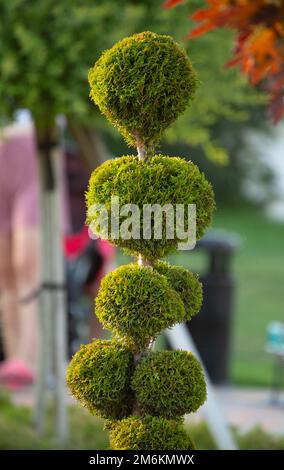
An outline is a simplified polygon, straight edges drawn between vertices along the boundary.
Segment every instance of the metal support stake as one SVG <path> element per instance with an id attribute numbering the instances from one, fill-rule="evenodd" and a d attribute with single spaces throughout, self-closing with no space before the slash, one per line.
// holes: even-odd
<path id="1" fill-rule="evenodd" d="M 166 334 L 173 348 L 177 349 L 181 349 L 193 352 L 200 362 L 202 364 L 205 375 L 207 387 L 207 400 L 204 406 L 204 410 L 209 428 L 214 438 L 219 449 L 224 450 L 236 450 L 237 448 L 230 430 L 226 423 L 219 407 L 217 399 L 210 379 L 205 369 L 199 354 L 196 348 L 192 338 L 187 328 L 182 324 L 176 324 L 173 328 L 166 331 Z"/>

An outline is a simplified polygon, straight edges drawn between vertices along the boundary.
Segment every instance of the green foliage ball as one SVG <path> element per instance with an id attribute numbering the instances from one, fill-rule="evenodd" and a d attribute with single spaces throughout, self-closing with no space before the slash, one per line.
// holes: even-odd
<path id="1" fill-rule="evenodd" d="M 172 418 L 196 411 L 204 402 L 206 398 L 206 385 L 204 375 L 200 364 L 191 352 L 177 350 L 179 351 L 166 351 L 151 353 L 141 359 L 136 368 L 133 376 L 132 387 L 135 392 L 137 401 L 140 409 L 143 413 L 155 416 L 162 416 L 166 418 Z"/>
<path id="2" fill-rule="evenodd" d="M 112 450 L 190 450 L 195 448 L 192 442 L 186 432 L 180 420 L 168 420 L 161 417 L 144 416 L 144 417 L 132 416 L 117 422 L 110 425 L 110 442 Z"/>
<path id="3" fill-rule="evenodd" d="M 178 294 L 173 290 L 169 286 L 166 278 L 155 271 L 150 267 L 134 265 L 125 265 L 106 275 L 102 281 L 96 301 L 96 314 L 98 318 L 106 328 L 114 332 L 116 337 L 135 352 L 143 351 L 148 345 L 150 341 L 156 337 L 163 329 L 183 321 L 185 314 L 184 306 Z"/>
<path id="4" fill-rule="evenodd" d="M 116 126 L 129 144 L 136 147 L 138 141 L 143 145 L 152 145 L 159 141 L 163 132 L 185 109 L 193 97 L 197 84 L 197 78 L 185 51 L 170 37 L 149 32 L 143 32 L 124 39 L 116 44 L 110 49 L 104 52 L 89 73 L 90 95 L 92 100 L 96 103 L 112 124 Z"/>
<path id="5" fill-rule="evenodd" d="M 185 229 L 187 225 L 188 219 L 187 204 L 196 204 L 196 238 L 200 239 L 211 222 L 212 213 L 215 206 L 213 189 L 195 164 L 178 157 L 171 157 L 157 154 L 147 161 L 139 161 L 136 156 L 125 156 L 111 160 L 105 162 L 92 173 L 86 195 L 88 211 L 87 223 L 91 225 L 93 231 L 98 230 L 94 226 L 98 221 L 99 213 L 91 209 L 97 204 L 105 204 L 108 221 L 108 232 L 98 231 L 99 235 L 104 238 L 136 255 L 140 253 L 147 259 L 154 260 L 165 256 L 176 249 L 179 241 L 176 231 L 177 225 L 174 218 L 174 239 L 166 239 L 166 220 L 163 216 L 162 229 L 162 239 L 154 239 L 154 225 L 153 223 L 150 239 L 143 238 L 143 230 L 142 217 L 144 204 L 158 204 L 162 206 L 169 204 L 185 204 Z M 120 233 L 117 239 L 111 232 L 111 201 L 113 197 L 118 197 L 120 207 L 125 204 L 135 204 L 139 208 L 141 221 L 140 238 L 123 239 Z M 119 227 L 125 221 L 126 216 L 120 214 L 119 221 Z"/>
<path id="6" fill-rule="evenodd" d="M 132 402 L 132 396 L 130 386 L 130 380 L 133 369 L 133 355 L 124 347 L 112 341 L 104 340 L 96 340 L 89 344 L 81 346 L 80 350 L 73 357 L 68 367 L 67 374 L 67 384 L 73 396 L 85 407 L 93 414 L 97 414 L 105 418 L 112 419 L 119 419 L 129 414 Z"/>
<path id="7" fill-rule="evenodd" d="M 199 312 L 202 304 L 202 284 L 198 279 L 198 275 L 193 273 L 189 271 L 185 268 L 181 266 L 174 266 L 162 261 L 158 261 L 154 266 L 155 270 L 166 277 L 172 289 L 174 289 L 180 296 L 184 304 L 186 315 L 185 319 L 188 321 L 195 315 Z"/>

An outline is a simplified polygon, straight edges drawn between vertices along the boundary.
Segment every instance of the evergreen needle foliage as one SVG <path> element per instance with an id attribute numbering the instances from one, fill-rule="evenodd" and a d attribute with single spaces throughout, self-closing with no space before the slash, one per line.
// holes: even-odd
<path id="1" fill-rule="evenodd" d="M 110 425 L 110 443 L 113 450 L 169 450 L 189 450 L 194 449 L 194 446 L 182 425 L 181 420 L 170 420 L 159 417 L 154 417 L 147 415 L 141 418 L 136 416 L 132 416 L 117 422 Z"/>
<path id="2" fill-rule="evenodd" d="M 162 416 L 166 418 L 172 418 L 196 411 L 204 402 L 206 398 L 206 385 L 203 373 L 199 363 L 192 353 L 180 351 L 166 351 L 151 353 L 141 359 L 135 370 L 132 383 L 133 389 L 136 393 L 138 404 L 142 412 L 154 416 Z"/>
<path id="3" fill-rule="evenodd" d="M 171 37 L 150 32 L 143 32 L 124 39 L 105 52 L 89 72 L 89 81 L 91 88 L 90 96 L 99 107 L 101 111 L 120 131 L 130 145 L 136 146 L 138 141 L 144 145 L 153 145 L 159 141 L 163 132 L 186 108 L 193 96 L 197 85 L 196 75 L 185 52 Z"/>
<path id="4" fill-rule="evenodd" d="M 142 225 L 140 239 L 113 237 L 110 224 L 103 233 L 97 227 L 99 214 L 94 206 L 102 203 L 106 209 L 105 219 L 110 223 L 113 197 L 119 197 L 119 205 L 134 204 L 142 211 L 144 204 L 155 205 L 196 204 L 196 238 L 201 238 L 210 223 L 215 203 L 212 187 L 195 165 L 180 158 L 155 154 L 154 147 L 165 129 L 182 113 L 194 94 L 197 82 L 196 75 L 186 54 L 170 37 L 144 32 L 122 40 L 103 54 L 89 73 L 92 99 L 112 123 L 117 126 L 129 144 L 138 146 L 138 156 L 125 156 L 103 163 L 91 176 L 86 197 L 88 210 L 87 221 L 91 229 L 138 257 L 140 262 L 120 267 L 103 278 L 96 302 L 96 314 L 106 328 L 113 332 L 115 338 L 110 341 L 96 341 L 80 349 L 69 365 L 67 380 L 71 392 L 89 410 L 106 418 L 112 449 L 167 450 L 186 450 L 195 448 L 183 427 L 182 414 L 196 411 L 206 399 L 206 384 L 200 364 L 191 353 L 184 351 L 167 351 L 156 353 L 150 351 L 154 338 L 164 329 L 191 318 L 200 310 L 202 299 L 202 287 L 197 277 L 182 267 L 173 266 L 157 260 L 177 248 L 176 220 L 174 224 L 174 239 L 166 239 L 166 224 L 162 217 L 162 239 L 154 239 L 152 228 L 149 239 L 145 239 Z M 120 216 L 119 227 L 126 217 Z M 188 220 L 185 210 L 185 228 Z"/>
<path id="5" fill-rule="evenodd" d="M 74 397 L 85 407 L 92 413 L 97 414 L 103 417 L 116 419 L 125 416 L 131 408 L 131 400 L 130 379 L 133 366 L 133 357 L 129 350 L 112 341 L 102 340 L 97 340 L 87 345 L 82 345 L 80 349 L 74 356 L 71 363 L 68 368 L 67 377 L 67 384 Z"/>
<path id="6" fill-rule="evenodd" d="M 155 338 L 162 330 L 175 324 L 181 322 L 185 319 L 185 311 L 183 303 L 178 293 L 170 287 L 165 276 L 153 271 L 152 267 L 133 265 L 119 266 L 119 268 L 105 276 L 102 282 L 96 301 L 96 313 L 98 318 L 106 328 L 112 330 L 121 342 L 126 345 L 134 352 L 141 352 L 148 346 L 149 342 Z"/>
<path id="7" fill-rule="evenodd" d="M 175 290 L 180 296 L 183 302 L 185 310 L 186 315 L 185 320 L 188 321 L 195 315 L 199 312 L 202 304 L 202 284 L 198 279 L 198 275 L 191 272 L 181 266 L 173 266 L 165 262 L 159 261 L 154 265 L 154 269 L 158 272 L 166 277 L 171 288 Z"/>
<path id="8" fill-rule="evenodd" d="M 165 256 L 171 252 L 176 250 L 178 241 L 176 231 L 176 217 L 174 221 L 174 239 L 166 239 L 166 219 L 162 222 L 163 235 L 161 239 L 154 239 L 154 227 L 152 223 L 152 231 L 150 240 L 143 238 L 143 225 L 141 224 L 140 239 L 133 239 L 113 238 L 111 230 L 111 197 L 118 196 L 120 205 L 129 204 L 135 204 L 143 215 L 143 205 L 148 204 L 152 205 L 157 204 L 163 206 L 169 203 L 175 207 L 176 204 L 196 204 L 196 238 L 200 239 L 211 222 L 212 212 L 214 208 L 214 197 L 212 188 L 210 184 L 196 166 L 191 162 L 178 157 L 170 157 L 162 155 L 155 155 L 151 159 L 138 161 L 137 156 L 125 156 L 107 161 L 98 167 L 92 174 L 86 196 L 87 206 L 89 210 L 96 204 L 104 204 L 108 211 L 108 232 L 104 234 L 98 233 L 116 245 L 127 249 L 127 251 L 136 255 L 142 253 L 145 258 L 154 260 Z M 98 214 L 90 211 L 86 221 L 90 224 L 96 221 Z M 188 214 L 185 210 L 184 218 L 186 228 L 188 220 Z M 119 226 L 124 221 L 125 217 L 120 215 L 119 220 Z"/>

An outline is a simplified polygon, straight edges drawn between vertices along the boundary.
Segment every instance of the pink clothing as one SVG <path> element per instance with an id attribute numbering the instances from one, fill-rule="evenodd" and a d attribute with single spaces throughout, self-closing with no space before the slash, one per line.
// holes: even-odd
<path id="1" fill-rule="evenodd" d="M 37 173 L 36 150 L 34 136 L 32 132 L 25 132 L 24 131 L 0 136 L 0 233 L 10 233 L 18 226 L 38 226 L 40 221 L 39 206 L 39 189 Z"/>

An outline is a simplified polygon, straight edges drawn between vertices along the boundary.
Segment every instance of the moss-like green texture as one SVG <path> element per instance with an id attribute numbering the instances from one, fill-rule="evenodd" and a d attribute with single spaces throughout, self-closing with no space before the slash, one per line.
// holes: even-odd
<path id="1" fill-rule="evenodd" d="M 183 415 L 197 410 L 204 402 L 206 398 L 206 385 L 204 375 L 200 364 L 191 352 L 177 350 L 179 351 L 166 351 L 151 353 L 141 359 L 136 368 L 133 376 L 132 387 L 135 392 L 139 407 L 143 413 L 155 416 L 161 416 L 168 419 Z"/>
<path id="2" fill-rule="evenodd" d="M 154 268 L 155 270 L 166 277 L 172 289 L 174 289 L 180 296 L 184 304 L 186 315 L 185 320 L 189 321 L 192 317 L 198 313 L 201 307 L 202 303 L 202 284 L 198 279 L 198 275 L 193 273 L 189 271 L 185 268 L 181 266 L 173 266 L 166 262 L 160 262 L 155 263 Z"/>
<path id="3" fill-rule="evenodd" d="M 143 145 L 151 145 L 159 141 L 163 132 L 186 108 L 193 96 L 197 85 L 197 79 L 189 59 L 185 52 L 171 37 L 148 32 L 143 32 L 124 39 L 116 44 L 110 49 L 104 52 L 89 73 L 89 81 L 91 89 L 90 96 L 112 124 L 116 126 L 130 145 L 136 146 L 138 141 Z"/>
<path id="4" fill-rule="evenodd" d="M 126 156 L 107 161 L 94 171 L 91 176 L 86 197 L 88 212 L 87 223 L 92 225 L 98 221 L 98 213 L 91 210 L 96 204 L 104 204 L 108 213 L 108 234 L 101 234 L 103 238 L 107 238 L 116 245 L 127 249 L 133 254 L 142 253 L 145 258 L 153 260 L 163 257 L 176 249 L 180 239 L 177 230 L 177 220 L 174 216 L 174 230 L 173 239 L 166 239 L 166 231 L 167 225 L 165 213 L 162 220 L 162 239 L 154 239 L 154 224 L 152 224 L 150 239 L 145 239 L 143 232 L 143 221 L 142 217 L 144 204 L 165 206 L 170 203 L 175 209 L 176 204 L 185 204 L 184 219 L 184 227 L 187 231 L 188 219 L 187 204 L 196 204 L 196 238 L 200 239 L 211 222 L 212 214 L 215 207 L 213 189 L 195 164 L 178 157 L 170 157 L 162 155 L 157 155 L 146 161 L 138 161 L 137 156 Z M 112 197 L 119 197 L 120 207 L 125 204 L 135 204 L 140 209 L 141 218 L 140 240 L 132 238 L 127 240 L 121 238 L 114 239 L 111 230 L 111 201 Z M 119 215 L 119 226 L 125 221 L 126 217 Z"/>
<path id="5" fill-rule="evenodd" d="M 116 450 L 190 450 L 195 448 L 193 444 L 182 425 L 182 421 L 178 420 L 167 420 L 161 417 L 144 416 L 144 417 L 133 416 L 114 423 L 110 426 L 110 439 L 111 449 Z"/>
<path id="6" fill-rule="evenodd" d="M 131 409 L 132 401 L 132 393 L 130 387 L 130 379 L 133 369 L 133 356 L 130 351 L 115 342 L 106 340 L 96 340 L 89 344 L 81 346 L 80 350 L 75 354 L 69 365 L 67 373 L 67 384 L 73 396 L 85 407 L 91 412 L 106 418 L 118 419 L 128 415 Z"/>
<path id="7" fill-rule="evenodd" d="M 102 323 L 104 327 L 113 331 L 118 339 L 130 348 L 135 352 L 139 352 L 145 349 L 154 338 L 164 329 L 182 321 L 185 316 L 185 310 L 180 296 L 170 287 L 166 278 L 149 267 L 144 266 L 142 267 L 132 264 L 119 267 L 114 271 L 106 275 L 102 281 L 98 295 L 96 299 L 96 314 L 98 318 Z"/>

